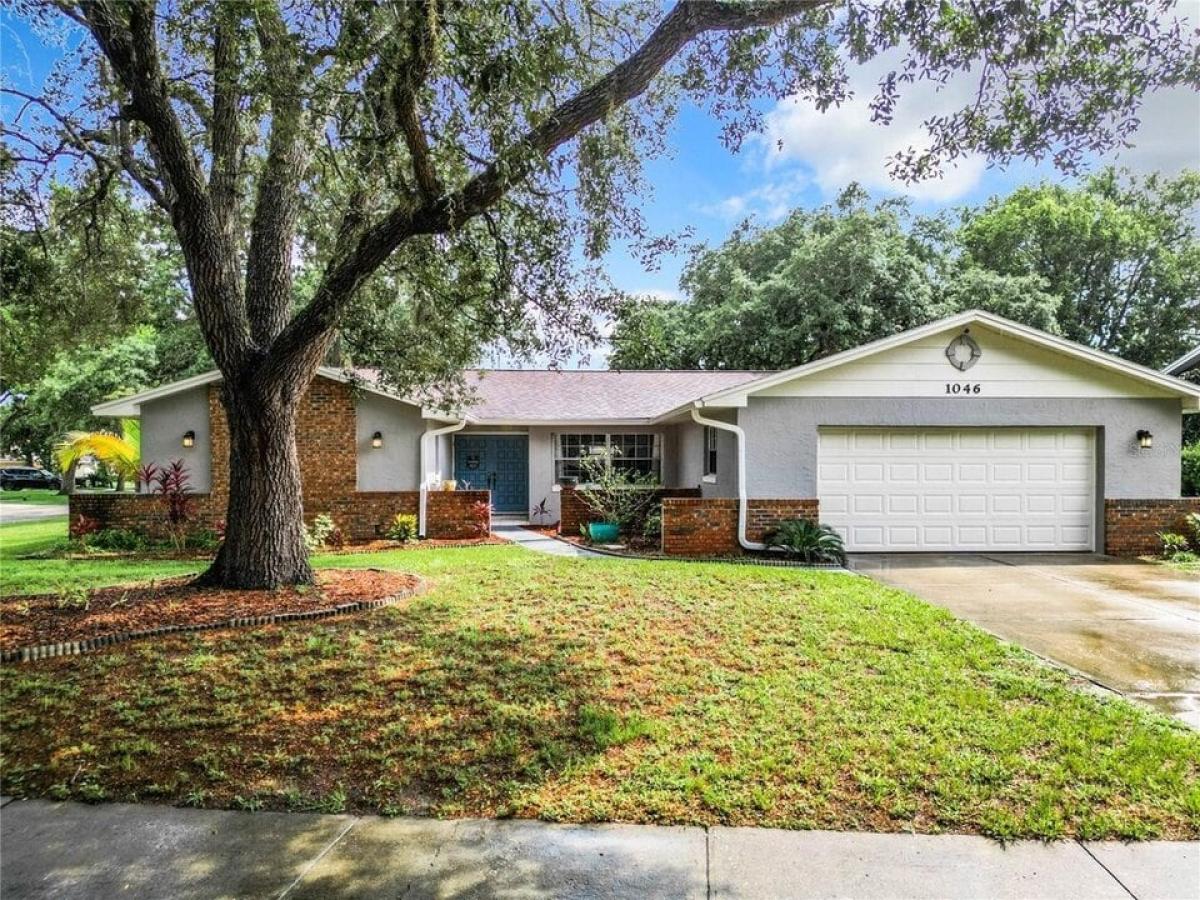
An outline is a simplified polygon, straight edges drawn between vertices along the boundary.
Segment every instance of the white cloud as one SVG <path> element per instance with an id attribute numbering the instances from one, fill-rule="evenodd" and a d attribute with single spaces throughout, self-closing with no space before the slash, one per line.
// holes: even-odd
<path id="1" fill-rule="evenodd" d="M 888 173 L 888 160 L 900 151 L 926 148 L 930 141 L 922 123 L 933 115 L 944 115 L 969 103 L 975 87 L 969 77 L 954 79 L 943 87 L 926 81 L 903 86 L 890 125 L 872 122 L 869 104 L 876 91 L 879 78 L 891 68 L 885 58 L 851 72 L 852 99 L 821 114 L 810 102 L 794 98 L 782 99 L 766 116 L 764 137 L 760 140 L 768 173 L 786 164 L 800 164 L 811 170 L 813 179 L 826 195 L 833 195 L 854 180 L 873 190 L 907 195 L 940 203 L 962 197 L 978 185 L 986 170 L 986 159 L 973 155 L 945 168 L 942 177 L 909 185 L 892 180 Z"/>
<path id="2" fill-rule="evenodd" d="M 637 288 L 627 291 L 628 294 L 656 302 L 673 302 L 683 299 L 683 294 L 677 290 L 658 288 Z"/>
<path id="3" fill-rule="evenodd" d="M 1147 97 L 1140 111 L 1141 124 L 1131 141 L 1134 146 L 1117 154 L 1110 161 L 1143 174 L 1156 171 L 1172 176 L 1187 168 L 1200 168 L 1200 98 L 1191 89 L 1182 87 L 1158 92 Z"/>
<path id="4" fill-rule="evenodd" d="M 767 182 L 747 192 L 729 197 L 716 203 L 703 205 L 697 208 L 702 213 L 731 223 L 750 217 L 755 217 L 768 223 L 776 222 L 782 219 L 799 204 L 804 190 L 812 182 L 801 173 L 789 172 L 785 177 Z"/>

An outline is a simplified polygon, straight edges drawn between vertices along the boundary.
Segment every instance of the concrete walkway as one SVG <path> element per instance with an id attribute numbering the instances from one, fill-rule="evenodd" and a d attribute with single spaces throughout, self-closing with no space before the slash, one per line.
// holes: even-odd
<path id="1" fill-rule="evenodd" d="M 55 803 L 37 800 L 12 802 L 0 809 L 0 894 L 5 898 L 249 898 L 466 897 L 579 898 L 901 898 L 916 897 L 1192 900 L 1200 895 L 1200 843 L 999 843 L 980 837 L 782 831 L 762 829 L 612 825 L 572 826 L 525 821 L 455 820 L 193 810 L 147 805 Z"/>
<path id="2" fill-rule="evenodd" d="M 494 535 L 518 544 L 527 549 L 549 555 L 582 558 L 606 558 L 605 554 L 599 553 L 539 534 L 520 525 L 501 520 L 493 523 L 492 531 Z"/>

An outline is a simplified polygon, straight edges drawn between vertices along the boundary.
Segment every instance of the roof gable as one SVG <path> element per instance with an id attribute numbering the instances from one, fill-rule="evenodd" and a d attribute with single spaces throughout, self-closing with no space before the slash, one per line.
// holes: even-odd
<path id="1" fill-rule="evenodd" d="M 865 396 L 930 397 L 956 395 L 954 385 L 971 384 L 971 396 L 992 397 L 1143 397 L 1180 398 L 1186 410 L 1200 409 L 1200 387 L 986 312 L 969 311 L 746 384 L 700 398 L 700 406 L 743 406 L 749 396 Z M 964 372 L 954 368 L 944 354 L 949 341 L 966 330 L 983 351 L 977 362 Z"/>

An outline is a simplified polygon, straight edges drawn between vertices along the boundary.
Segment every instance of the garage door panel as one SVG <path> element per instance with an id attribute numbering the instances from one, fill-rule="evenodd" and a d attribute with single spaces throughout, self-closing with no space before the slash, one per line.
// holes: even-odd
<path id="1" fill-rule="evenodd" d="M 954 429 L 820 429 L 818 487 L 822 519 L 843 535 L 848 550 L 1091 550 L 1094 543 L 1094 441 L 1091 429 L 958 428 Z"/>

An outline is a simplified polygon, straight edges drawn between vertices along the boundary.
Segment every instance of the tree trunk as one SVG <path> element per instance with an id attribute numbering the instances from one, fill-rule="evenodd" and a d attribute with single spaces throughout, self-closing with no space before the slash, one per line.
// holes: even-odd
<path id="1" fill-rule="evenodd" d="M 62 475 L 61 487 L 58 493 L 61 495 L 72 495 L 75 491 L 75 479 L 78 460 L 74 460 L 67 468 Z"/>
<path id="2" fill-rule="evenodd" d="M 287 585 L 312 583 L 313 577 L 304 540 L 300 470 L 295 438 L 297 399 L 302 390 L 290 388 L 267 390 L 232 385 L 227 379 L 223 397 L 230 437 L 229 490 L 224 541 L 211 567 L 200 577 L 203 584 L 243 589 L 271 589 Z"/>

